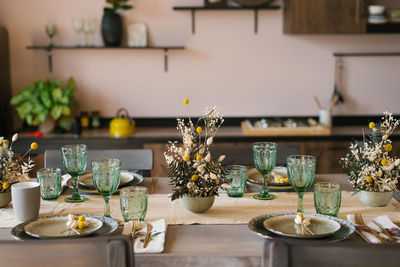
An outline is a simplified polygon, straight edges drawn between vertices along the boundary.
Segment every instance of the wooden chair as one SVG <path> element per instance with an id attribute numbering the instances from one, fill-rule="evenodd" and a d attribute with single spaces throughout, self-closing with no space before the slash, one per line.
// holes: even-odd
<path id="1" fill-rule="evenodd" d="M 277 267 L 308 267 L 312 266 L 325 267 L 338 266 L 351 267 L 355 266 L 372 267 L 381 267 L 379 266 L 392 267 L 399 266 L 400 262 L 400 244 L 379 244 L 381 245 L 362 243 L 355 244 L 345 243 L 331 243 L 324 241 L 300 241 L 266 240 L 264 244 L 264 249 L 263 253 L 262 266 Z"/>
<path id="2" fill-rule="evenodd" d="M 216 157 L 220 155 L 226 155 L 226 164 L 237 164 L 241 165 L 250 166 L 250 165 L 254 166 L 252 146 L 221 146 L 215 145 L 217 146 L 211 146 L 210 150 L 213 157 Z M 300 146 L 295 144 L 286 144 L 282 145 L 278 144 L 277 165 L 286 165 L 286 158 L 291 155 L 296 155 L 300 153 Z"/>
<path id="3" fill-rule="evenodd" d="M 87 169 L 91 171 L 91 161 L 96 159 L 107 158 L 116 158 L 121 160 L 121 168 L 124 170 L 128 170 L 140 173 L 145 176 L 150 176 L 150 172 L 153 167 L 153 151 L 150 149 L 118 149 L 114 150 L 108 149 L 88 149 L 88 160 Z M 45 150 L 45 160 L 44 165 L 46 168 L 51 167 L 57 167 L 63 169 L 62 158 L 60 150 Z"/>
<path id="4" fill-rule="evenodd" d="M 44 267 L 48 266 L 67 267 L 86 267 L 90 266 L 107 267 L 134 267 L 134 255 L 131 237 L 119 235 L 120 236 L 70 239 L 48 240 L 30 240 L 22 241 L 12 240 L 0 241 L 0 248 L 1 266 L 14 267 L 23 267 L 27 266 L 34 267 Z"/>

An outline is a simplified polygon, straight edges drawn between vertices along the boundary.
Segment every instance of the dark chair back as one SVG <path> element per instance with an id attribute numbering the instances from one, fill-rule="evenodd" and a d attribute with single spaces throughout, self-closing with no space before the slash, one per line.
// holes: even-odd
<path id="1" fill-rule="evenodd" d="M 362 243 L 330 243 L 326 241 L 300 241 L 266 240 L 264 244 L 264 249 L 263 253 L 262 266 L 277 267 L 305 267 L 316 266 L 320 267 L 343 266 L 348 267 L 352 266 L 375 267 L 385 266 L 386 267 L 397 267 L 400 263 L 400 244 L 379 244 L 381 245 Z"/>
<path id="2" fill-rule="evenodd" d="M 107 158 L 115 158 L 121 160 L 121 168 L 124 170 L 129 170 L 137 172 L 149 177 L 151 171 L 153 167 L 153 151 L 150 149 L 118 149 L 114 150 L 106 149 L 88 149 L 88 160 L 87 169 L 91 171 L 91 161 L 96 159 Z M 62 158 L 60 150 L 46 150 L 45 153 L 45 164 L 44 164 L 46 168 L 50 167 L 57 167 L 63 169 Z"/>
<path id="3" fill-rule="evenodd" d="M 68 239 L 48 240 L 28 240 L 22 241 L 12 240 L 0 241 L 0 248 L 1 266 L 14 267 L 27 267 L 25 266 L 36 267 L 52 266 L 63 267 L 86 267 L 90 266 L 105 267 L 134 267 L 134 255 L 131 237 L 119 235 L 120 236 L 105 237 Z"/>
<path id="4" fill-rule="evenodd" d="M 246 146 L 220 146 L 216 145 L 209 148 L 213 157 L 216 157 L 220 155 L 226 155 L 226 164 L 236 164 L 248 166 L 250 165 L 254 165 L 253 156 L 252 145 Z M 278 144 L 277 161 L 276 165 L 286 165 L 286 158 L 291 155 L 296 155 L 300 153 L 300 146 L 295 144 Z"/>

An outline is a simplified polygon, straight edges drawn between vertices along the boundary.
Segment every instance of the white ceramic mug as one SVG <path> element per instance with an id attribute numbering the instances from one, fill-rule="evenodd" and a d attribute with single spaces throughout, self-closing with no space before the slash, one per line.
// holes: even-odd
<path id="1" fill-rule="evenodd" d="M 39 213 L 41 197 L 40 196 L 40 184 L 36 182 L 21 182 L 12 185 L 11 188 L 13 209 L 16 217 L 19 221 L 24 221 L 33 219 L 37 218 Z"/>
<path id="2" fill-rule="evenodd" d="M 319 123 L 324 126 L 327 127 L 331 127 L 332 125 L 332 117 L 331 110 L 327 109 L 320 109 L 319 112 Z"/>

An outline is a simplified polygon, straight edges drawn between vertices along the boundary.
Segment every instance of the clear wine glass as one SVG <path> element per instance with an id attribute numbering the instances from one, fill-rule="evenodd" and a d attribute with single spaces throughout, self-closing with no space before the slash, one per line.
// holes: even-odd
<path id="1" fill-rule="evenodd" d="M 117 159 L 98 159 L 91 162 L 92 168 L 92 175 L 93 183 L 97 191 L 103 196 L 105 203 L 104 216 L 110 217 L 110 206 L 109 202 L 112 194 L 116 191 L 120 183 L 121 162 Z"/>
<path id="2" fill-rule="evenodd" d="M 83 19 L 81 18 L 74 18 L 73 21 L 73 26 L 74 30 L 77 34 L 78 38 L 78 46 L 82 46 L 82 40 L 81 36 L 83 29 Z"/>
<path id="3" fill-rule="evenodd" d="M 288 176 L 291 186 L 295 189 L 298 194 L 298 201 L 297 212 L 304 212 L 303 203 L 304 192 L 310 188 L 314 181 L 315 176 L 316 160 L 315 156 L 305 155 L 292 155 L 287 158 L 287 162 Z"/>
<path id="4" fill-rule="evenodd" d="M 94 19 L 88 19 L 84 21 L 83 30 L 85 37 L 86 46 L 93 46 L 94 41 L 93 40 L 93 34 L 95 33 L 96 27 L 96 20 Z"/>
<path id="5" fill-rule="evenodd" d="M 276 164 L 277 152 L 277 144 L 270 142 L 263 143 L 255 143 L 253 146 L 253 156 L 256 169 L 261 173 L 262 177 L 262 182 L 261 193 L 254 195 L 254 199 L 265 200 L 270 200 L 276 197 L 273 195 L 269 194 L 267 186 L 267 179 L 269 174 L 274 168 Z"/>
<path id="6" fill-rule="evenodd" d="M 53 46 L 53 37 L 55 36 L 56 32 L 56 26 L 53 24 L 49 24 L 48 26 L 47 24 L 45 28 L 47 36 L 51 39 L 50 40 L 49 46 Z"/>
<path id="7" fill-rule="evenodd" d="M 66 203 L 67 202 L 75 203 L 87 201 L 87 198 L 82 196 L 79 194 L 78 183 L 79 176 L 85 171 L 87 163 L 88 155 L 88 150 L 86 144 L 74 144 L 62 146 L 61 151 L 62 155 L 62 159 L 64 167 L 67 173 L 71 175 L 72 177 L 73 192 L 71 197 L 65 199 Z"/>

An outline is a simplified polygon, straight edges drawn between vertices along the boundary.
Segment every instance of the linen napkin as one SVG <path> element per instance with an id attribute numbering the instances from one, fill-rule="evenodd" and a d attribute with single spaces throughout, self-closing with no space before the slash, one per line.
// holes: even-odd
<path id="1" fill-rule="evenodd" d="M 134 240 L 134 253 L 159 253 L 163 252 L 164 248 L 165 238 L 167 227 L 166 221 L 163 219 L 159 219 L 161 220 L 155 221 L 150 223 L 153 228 L 151 232 L 151 237 L 149 242 L 146 248 L 143 248 L 144 240 L 146 235 L 147 229 L 146 223 L 141 222 L 143 228 L 139 231 L 136 232 Z M 123 235 L 132 235 L 132 226 L 133 222 L 129 221 L 124 224 Z"/>
<path id="2" fill-rule="evenodd" d="M 387 240 L 390 240 L 388 236 L 385 234 L 383 232 L 378 225 L 374 223 L 374 221 L 382 225 L 391 235 L 397 239 L 397 243 L 400 243 L 400 229 L 397 225 L 393 223 L 387 215 L 382 215 L 384 216 L 379 216 L 372 219 L 370 222 L 366 223 L 366 225 L 375 230 L 378 232 L 380 236 Z M 355 215 L 353 214 L 348 214 L 347 216 L 347 220 L 352 223 L 356 226 L 357 233 L 366 241 L 369 243 L 374 243 L 378 244 L 382 242 L 374 235 L 368 231 L 359 226 L 355 224 Z"/>
<path id="3" fill-rule="evenodd" d="M 60 176 L 62 177 L 61 188 L 61 194 L 68 186 L 67 187 L 67 182 L 71 177 L 71 175 L 67 174 Z"/>

